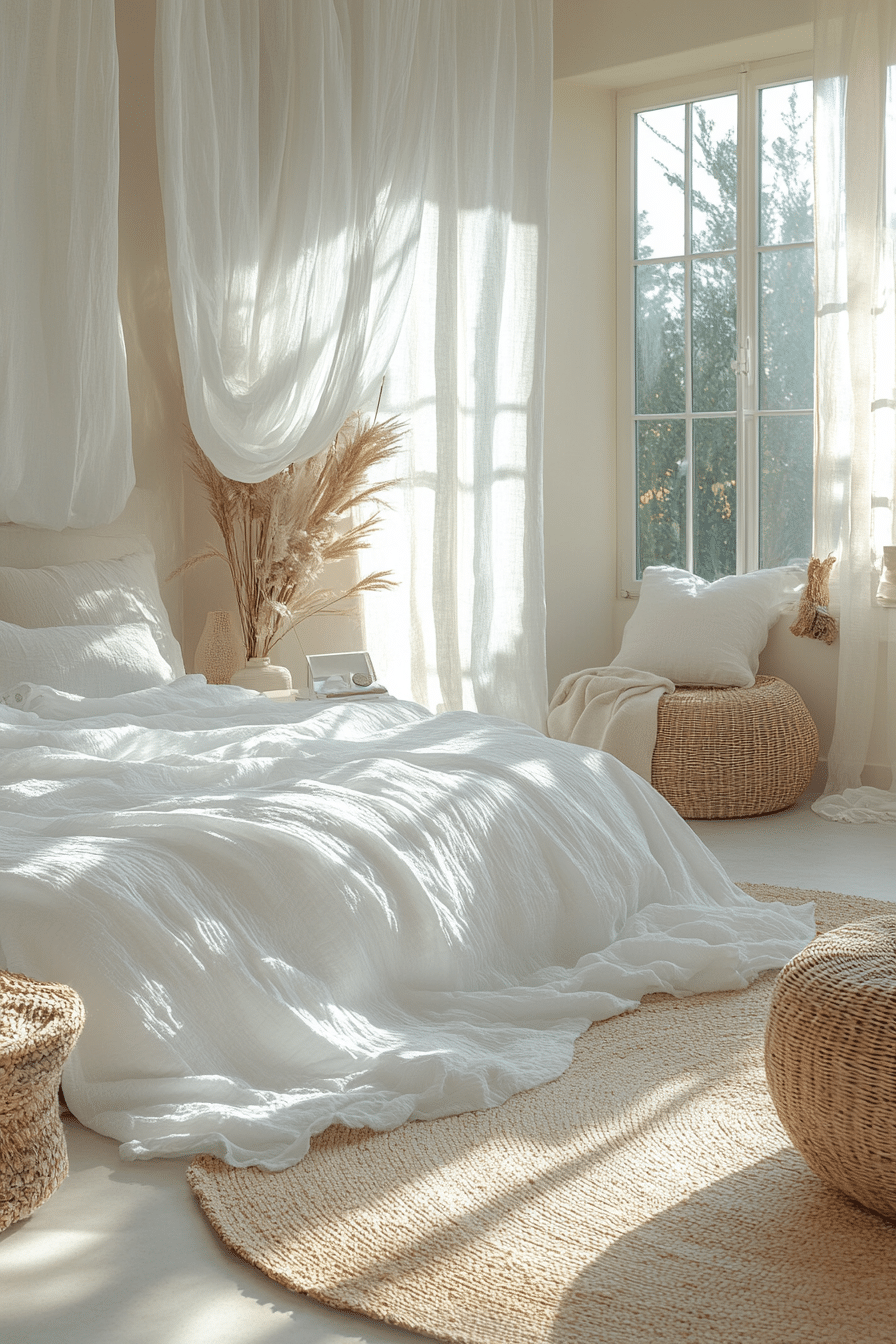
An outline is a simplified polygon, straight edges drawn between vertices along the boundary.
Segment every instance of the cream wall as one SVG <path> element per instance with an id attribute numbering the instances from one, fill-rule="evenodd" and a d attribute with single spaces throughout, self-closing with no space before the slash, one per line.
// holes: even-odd
<path id="1" fill-rule="evenodd" d="M 616 518 L 615 479 L 615 328 L 611 318 L 615 305 L 614 196 L 611 186 L 615 177 L 615 120 L 613 95 L 604 90 L 561 81 L 555 84 L 549 243 L 544 491 L 548 673 L 551 690 L 566 672 L 607 663 L 614 653 Z"/>
<path id="2" fill-rule="evenodd" d="M 710 68 L 806 48 L 805 32 L 794 47 L 792 36 L 783 36 L 783 30 L 812 24 L 816 0 L 678 0 L 640 0 L 628 6 L 616 0 L 554 0 L 554 77 L 591 76 L 612 87 L 672 76 L 702 68 Z M 776 52 L 763 49 L 772 34 Z M 685 62 L 677 60 L 681 53 L 688 53 Z M 712 66 L 702 64 L 711 58 Z"/>
<path id="3" fill-rule="evenodd" d="M 606 663 L 614 656 L 635 603 L 617 599 L 615 515 L 615 89 L 811 48 L 814 0 L 753 0 L 749 5 L 700 0 L 670 6 L 665 0 L 641 0 L 631 7 L 609 0 L 554 0 L 555 73 L 551 187 L 545 464 L 545 528 L 549 687 L 553 690 L 563 674 Z M 823 757 L 831 740 L 836 699 L 838 648 L 791 636 L 783 619 L 771 633 L 759 670 L 784 677 L 799 690 L 819 727 Z M 889 779 L 885 732 L 887 689 L 882 662 L 866 782 L 882 785 Z"/>

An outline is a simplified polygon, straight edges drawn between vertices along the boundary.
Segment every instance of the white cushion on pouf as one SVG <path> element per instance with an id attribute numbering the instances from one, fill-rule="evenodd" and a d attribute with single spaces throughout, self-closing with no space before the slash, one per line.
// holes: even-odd
<path id="1" fill-rule="evenodd" d="M 761 654 L 773 624 L 783 612 L 794 605 L 798 592 L 806 581 L 805 567 L 795 565 L 722 578 L 710 583 L 685 570 L 664 566 L 645 568 L 637 607 L 625 627 L 621 649 L 611 665 L 639 669 L 673 681 L 676 685 L 749 687 L 754 684 Z"/>

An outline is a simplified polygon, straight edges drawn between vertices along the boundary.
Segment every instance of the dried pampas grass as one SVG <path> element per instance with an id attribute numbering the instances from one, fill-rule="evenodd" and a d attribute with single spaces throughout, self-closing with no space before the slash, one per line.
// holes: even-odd
<path id="1" fill-rule="evenodd" d="M 405 427 L 397 417 L 380 423 L 355 413 L 347 419 L 330 448 L 259 483 L 236 482 L 220 474 L 189 432 L 186 442 L 190 468 L 204 489 L 224 542 L 224 552 L 211 545 L 179 567 L 171 578 L 208 559 L 220 558 L 228 564 L 234 584 L 247 657 L 264 657 L 287 632 L 309 617 L 323 611 L 346 613 L 344 603 L 365 592 L 396 586 L 386 570 L 372 573 L 342 591 L 315 586 L 327 564 L 351 556 L 369 545 L 368 537 L 381 523 L 378 509 L 360 521 L 346 525 L 351 510 L 383 504 L 379 493 L 399 482 L 392 480 L 366 484 L 367 474 L 395 456 Z"/>

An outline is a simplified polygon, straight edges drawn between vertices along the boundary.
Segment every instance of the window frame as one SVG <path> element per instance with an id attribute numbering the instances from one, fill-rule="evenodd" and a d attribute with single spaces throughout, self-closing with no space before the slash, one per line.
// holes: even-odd
<path id="1" fill-rule="evenodd" d="M 754 353 L 758 342 L 759 92 L 763 89 L 813 78 L 813 54 L 808 51 L 618 91 L 616 97 L 616 136 L 617 140 L 616 221 L 617 281 L 616 285 L 617 417 L 617 596 L 636 599 L 641 587 L 637 573 L 637 479 L 634 327 L 635 287 L 632 281 L 635 226 L 635 120 L 637 113 L 729 94 L 738 94 L 738 232 L 736 254 L 739 277 L 736 348 L 731 358 L 742 359 L 749 340 Z M 759 567 L 759 411 L 755 358 L 751 352 L 749 373 L 736 379 L 737 463 L 738 499 L 736 530 L 739 574 Z"/>

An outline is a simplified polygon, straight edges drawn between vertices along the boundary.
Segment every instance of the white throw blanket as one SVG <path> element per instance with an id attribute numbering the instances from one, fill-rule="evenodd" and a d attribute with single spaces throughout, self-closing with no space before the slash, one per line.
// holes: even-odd
<path id="1" fill-rule="evenodd" d="M 290 1166 L 306 1153 L 310 1137 L 334 1122 L 385 1129 L 406 1121 L 492 1106 L 565 1070 L 576 1038 L 590 1023 L 635 1007 L 644 993 L 738 988 L 793 956 L 814 934 L 812 909 L 757 903 L 736 887 L 674 809 L 613 757 L 547 739 L 532 728 L 466 712 L 433 716 L 421 707 L 389 698 L 358 703 L 286 704 L 191 676 L 161 688 L 97 702 L 21 687 L 0 706 L 0 944 L 11 970 L 73 985 L 84 1000 L 88 1021 L 62 1075 L 66 1099 L 81 1122 L 120 1141 L 125 1158 L 210 1152 L 235 1165 Z"/>
<path id="2" fill-rule="evenodd" d="M 671 681 L 650 673 L 628 668 L 611 666 L 589 669 L 568 675 L 561 681 L 550 702 L 547 724 L 548 734 L 552 737 L 608 752 L 649 782 L 657 732 L 657 710 L 660 698 L 676 689 Z"/>

